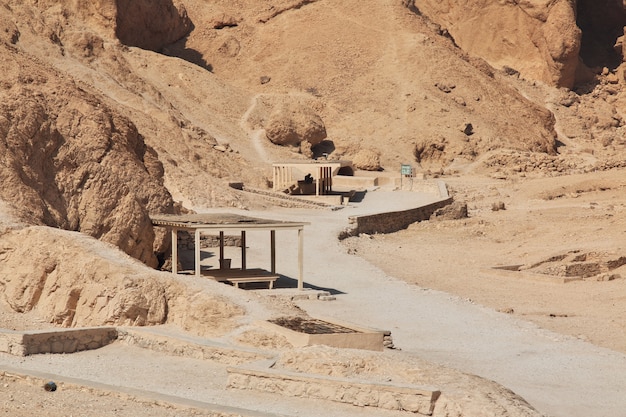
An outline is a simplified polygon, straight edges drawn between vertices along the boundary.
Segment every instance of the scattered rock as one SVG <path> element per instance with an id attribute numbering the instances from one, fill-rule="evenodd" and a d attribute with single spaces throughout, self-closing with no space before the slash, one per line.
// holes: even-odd
<path id="1" fill-rule="evenodd" d="M 439 83 L 435 83 L 435 86 L 441 91 L 445 93 L 451 93 L 454 88 L 456 88 L 456 85 L 454 84 L 442 83 L 437 82 Z"/>
<path id="2" fill-rule="evenodd" d="M 233 16 L 222 11 L 217 13 L 216 13 L 208 23 L 209 26 L 215 29 L 222 29 L 226 27 L 234 27 L 238 26 L 238 20 Z"/>
<path id="3" fill-rule="evenodd" d="M 505 210 L 505 203 L 501 201 L 492 204 L 492 211 L 496 211 Z"/>
<path id="4" fill-rule="evenodd" d="M 460 131 L 464 133 L 466 136 L 470 136 L 474 133 L 473 126 L 471 123 L 467 122 L 463 123 L 462 123 L 460 127 Z"/>
<path id="5" fill-rule="evenodd" d="M 454 220 L 466 218 L 468 217 L 468 212 L 467 203 L 463 202 L 456 202 L 456 201 L 452 203 L 435 211 L 430 218 L 431 221 L 436 220 Z"/>
<path id="6" fill-rule="evenodd" d="M 519 77 L 520 74 L 519 71 L 506 65 L 502 67 L 502 71 L 507 75 L 511 76 L 515 76 Z"/>

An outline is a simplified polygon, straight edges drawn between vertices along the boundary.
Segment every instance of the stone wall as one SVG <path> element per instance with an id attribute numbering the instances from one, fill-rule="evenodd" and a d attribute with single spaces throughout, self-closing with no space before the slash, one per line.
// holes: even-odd
<path id="1" fill-rule="evenodd" d="M 194 250 L 195 241 L 194 240 L 194 235 L 186 231 L 178 231 L 178 248 L 183 249 Z M 219 247 L 219 235 L 213 235 L 201 234 L 200 239 L 201 247 L 206 248 L 210 248 Z M 241 247 L 241 235 L 224 235 L 224 246 Z"/>
<path id="2" fill-rule="evenodd" d="M 442 392 L 437 390 L 425 389 L 421 387 L 388 383 L 363 382 L 349 379 L 290 372 L 258 367 L 228 368 L 228 388 L 276 393 L 293 397 L 299 397 L 319 399 L 351 404 L 361 407 L 375 407 L 390 410 L 400 410 L 427 415 L 432 415 L 437 400 Z"/>
<path id="3" fill-rule="evenodd" d="M 97 328 L 67 329 L 48 331 L 34 331 L 24 332 L 10 331 L 6 330 L 0 333 L 0 352 L 7 353 L 18 356 L 25 356 L 34 354 L 57 353 L 72 353 L 80 351 L 96 349 L 108 345 L 117 339 L 118 335 L 116 329 L 111 327 Z"/>
<path id="4" fill-rule="evenodd" d="M 244 347 L 236 347 L 228 346 L 218 342 L 216 343 L 208 339 L 203 339 L 197 343 L 166 336 L 157 333 L 148 328 L 126 327 L 128 328 L 118 328 L 119 337 L 118 338 L 119 342 L 151 351 L 163 353 L 168 355 L 206 360 L 233 366 L 248 362 L 255 361 L 266 360 L 272 357 L 271 353 L 261 352 L 257 350 Z"/>
<path id="5" fill-rule="evenodd" d="M 351 216 L 349 219 L 350 226 L 340 234 L 339 238 L 342 239 L 352 236 L 356 236 L 360 234 L 390 233 L 407 228 L 410 224 L 421 221 L 428 220 L 435 211 L 443 207 L 452 203 L 453 199 L 448 194 L 445 184 L 440 181 L 433 183 L 425 183 L 422 187 L 427 187 L 429 191 L 440 194 L 441 199 L 435 202 L 411 209 L 399 211 L 379 213 L 370 215 L 356 216 Z"/>

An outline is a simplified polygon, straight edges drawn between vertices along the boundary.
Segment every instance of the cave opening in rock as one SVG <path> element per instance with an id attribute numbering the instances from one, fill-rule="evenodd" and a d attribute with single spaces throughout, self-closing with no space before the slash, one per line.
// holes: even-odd
<path id="1" fill-rule="evenodd" d="M 585 65 L 590 68 L 599 67 L 606 67 L 613 70 L 622 63 L 623 59 L 621 48 L 616 48 L 615 45 L 618 38 L 624 35 L 624 28 L 626 24 L 626 13 L 623 0 L 577 0 L 577 24 L 582 33 L 580 56 Z"/>

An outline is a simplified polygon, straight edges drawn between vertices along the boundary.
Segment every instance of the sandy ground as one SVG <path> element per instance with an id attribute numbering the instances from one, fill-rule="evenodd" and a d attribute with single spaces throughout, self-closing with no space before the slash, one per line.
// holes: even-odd
<path id="1" fill-rule="evenodd" d="M 466 181 L 454 178 L 446 180 L 456 199 L 469 201 L 469 219 L 423 222 L 395 234 L 354 237 L 340 243 L 336 238 L 352 214 L 377 212 L 393 203 L 396 209 L 407 208 L 433 198 L 415 193 L 380 190 L 368 192 L 362 202 L 338 211 L 294 209 L 242 214 L 312 222 L 305 230 L 305 286 L 324 290 L 336 295 L 334 301 L 298 301 L 298 305 L 314 317 L 329 318 L 391 331 L 395 344 L 402 352 L 493 380 L 517 393 L 544 414 L 556 417 L 620 416 L 626 406 L 626 363 L 623 322 L 619 303 L 626 295 L 625 280 L 620 277 L 607 281 L 583 281 L 560 284 L 505 277 L 483 271 L 491 266 L 532 263 L 569 250 L 620 252 L 623 227 L 622 172 L 612 172 L 583 181 L 573 177 L 516 182 L 488 179 Z M 39 355 L 23 358 L 0 354 L 0 368 L 11 373 L 39 376 L 33 380 L 4 376 L 0 382 L 6 412 L 21 416 L 38 409 L 38 415 L 58 415 L 68 400 L 80 404 L 75 415 L 183 416 L 216 413 L 243 415 L 400 415 L 369 409 L 225 389 L 225 367 L 189 358 L 178 358 L 115 343 L 103 349 L 71 355 Z M 278 267 L 286 276 L 297 277 L 295 233 L 278 233 Z M 262 266 L 268 259 L 265 246 L 255 247 L 252 234 L 248 262 Z M 54 393 L 44 391 L 41 384 L 48 379 L 58 380 L 61 388 Z M 290 290 L 258 290 L 261 298 Z M 491 211 L 493 203 L 504 202 L 506 210 Z M 282 285 L 294 282 L 283 278 Z"/>

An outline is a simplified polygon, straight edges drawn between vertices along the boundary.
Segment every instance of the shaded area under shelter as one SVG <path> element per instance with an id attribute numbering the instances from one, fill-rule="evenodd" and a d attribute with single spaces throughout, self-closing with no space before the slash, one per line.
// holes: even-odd
<path id="1" fill-rule="evenodd" d="M 170 230 L 172 241 L 172 273 L 177 274 L 179 257 L 178 240 L 178 232 L 183 231 L 190 233 L 194 239 L 194 272 L 196 276 L 204 275 L 220 281 L 227 281 L 237 286 L 241 283 L 254 282 L 268 282 L 271 289 L 278 276 L 276 269 L 276 231 L 296 231 L 298 235 L 298 253 L 297 257 L 298 267 L 298 289 L 303 290 L 303 260 L 304 226 L 310 224 L 306 222 L 291 222 L 257 218 L 225 213 L 208 213 L 204 214 L 168 215 L 156 215 L 151 217 L 153 226 L 164 227 Z M 248 231 L 269 231 L 270 259 L 270 270 L 259 268 L 248 268 L 246 249 L 246 235 Z M 203 234 L 219 234 L 219 269 L 203 270 L 201 264 L 201 236 Z M 225 232 L 234 233 L 239 233 L 241 237 L 241 268 L 231 268 L 225 257 L 224 242 Z"/>
<path id="2" fill-rule="evenodd" d="M 300 194 L 317 195 L 315 196 L 330 194 L 332 190 L 333 181 L 333 177 L 339 174 L 346 175 L 353 175 L 354 171 L 351 161 L 337 160 L 308 160 L 306 161 L 295 161 L 277 162 L 273 164 L 273 191 L 283 191 L 295 186 L 301 190 Z"/>

